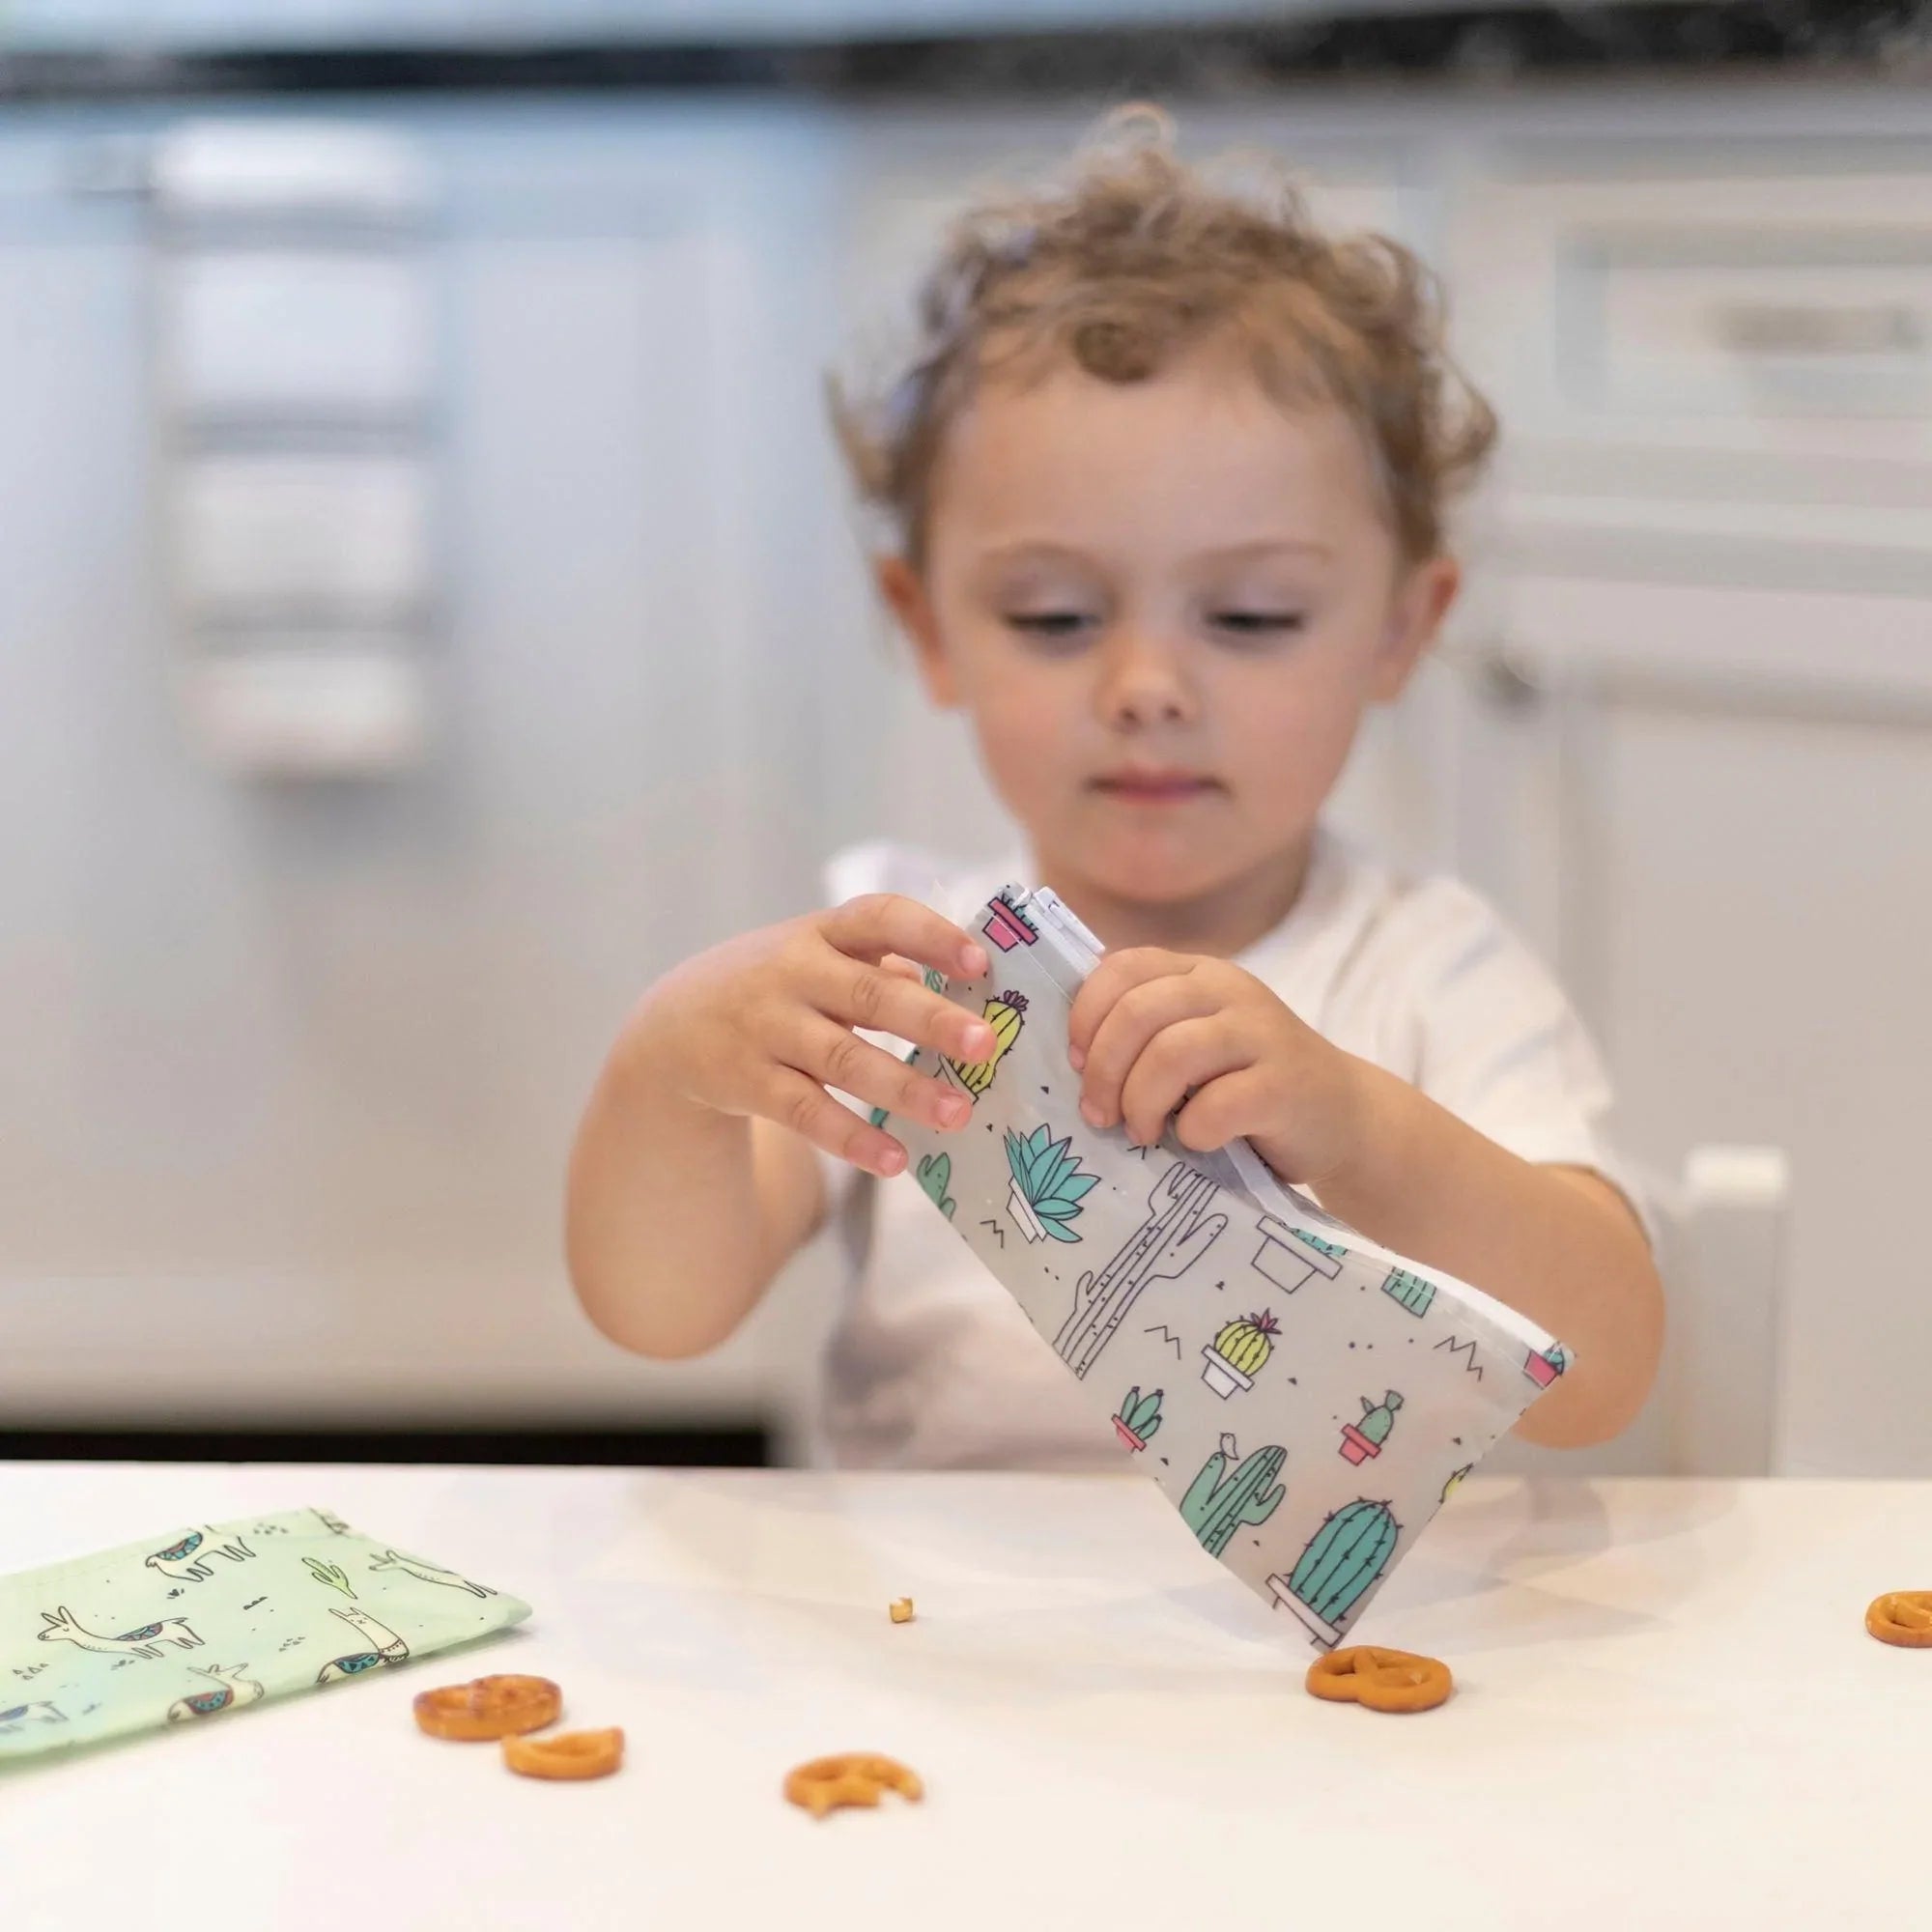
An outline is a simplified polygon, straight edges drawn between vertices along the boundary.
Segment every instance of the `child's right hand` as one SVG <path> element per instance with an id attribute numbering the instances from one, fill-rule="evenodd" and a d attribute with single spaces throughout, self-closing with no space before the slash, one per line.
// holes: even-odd
<path id="1" fill-rule="evenodd" d="M 856 1035 L 855 1027 L 887 1033 L 966 1063 L 986 1059 L 997 1042 L 989 1025 L 925 987 L 916 967 L 925 964 L 951 977 L 977 979 L 990 971 L 985 950 L 936 912 L 905 896 L 874 895 L 728 941 L 687 961 L 649 991 L 628 1030 L 633 1061 L 692 1103 L 730 1116 L 766 1119 L 865 1170 L 888 1178 L 905 1169 L 903 1145 L 830 1096 L 828 1087 L 943 1130 L 955 1130 L 972 1118 L 969 1098 Z"/>

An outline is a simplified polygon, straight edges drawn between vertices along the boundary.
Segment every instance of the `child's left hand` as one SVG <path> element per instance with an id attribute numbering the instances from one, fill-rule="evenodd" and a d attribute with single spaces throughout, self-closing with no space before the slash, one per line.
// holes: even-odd
<path id="1" fill-rule="evenodd" d="M 1150 1146 L 1160 1138 L 1171 1114 L 1181 1145 L 1206 1152 L 1244 1135 L 1284 1180 L 1319 1184 L 1350 1163 L 1366 1130 L 1369 1103 L 1364 1063 L 1335 1047 L 1298 1018 L 1260 980 L 1229 961 L 1144 948 L 1108 954 L 1085 983 L 1071 1007 L 1068 1059 L 1083 1078 L 1081 1114 L 1095 1128 L 1124 1122 L 1130 1142 Z"/>

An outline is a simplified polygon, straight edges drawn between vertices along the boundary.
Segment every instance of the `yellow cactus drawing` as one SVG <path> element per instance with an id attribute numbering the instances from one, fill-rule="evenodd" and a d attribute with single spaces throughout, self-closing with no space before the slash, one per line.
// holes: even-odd
<path id="1" fill-rule="evenodd" d="M 1202 1351 L 1208 1363 L 1202 1378 L 1224 1401 L 1238 1389 L 1245 1391 L 1253 1386 L 1253 1381 L 1271 1355 L 1279 1325 L 1268 1310 L 1229 1323 L 1222 1328 L 1212 1345 Z"/>
<path id="2" fill-rule="evenodd" d="M 985 1003 L 981 1016 L 993 1030 L 996 1044 L 991 1055 L 979 1063 L 964 1064 L 948 1059 L 944 1065 L 967 1092 L 977 1098 L 988 1090 L 1000 1061 L 1019 1037 L 1028 1004 L 1024 995 L 1009 991 Z"/>

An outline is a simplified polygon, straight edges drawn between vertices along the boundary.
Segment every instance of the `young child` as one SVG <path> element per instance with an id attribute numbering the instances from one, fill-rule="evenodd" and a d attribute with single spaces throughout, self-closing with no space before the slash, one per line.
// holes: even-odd
<path id="1" fill-rule="evenodd" d="M 1609 1096 L 1600 1062 L 1558 987 L 1483 901 L 1448 878 L 1403 878 L 1320 823 L 1366 707 L 1399 696 L 1459 588 L 1441 524 L 1445 499 L 1487 456 L 1494 422 L 1444 359 L 1438 308 L 1419 264 L 1387 240 L 1323 236 L 1284 188 L 1264 202 L 1220 189 L 1175 158 L 1162 121 L 1121 120 L 1059 189 L 981 208 L 960 225 L 922 289 L 923 348 L 871 412 L 838 412 L 860 489 L 896 532 L 876 575 L 935 704 L 961 708 L 1030 852 L 941 882 L 917 855 L 872 845 L 834 865 L 836 908 L 754 932 L 697 956 L 648 989 L 623 1028 L 589 1103 L 570 1172 L 567 1249 L 578 1295 L 608 1336 L 650 1356 L 690 1356 L 728 1336 L 798 1246 L 832 1218 L 850 1246 L 853 1287 L 828 1359 L 827 1437 L 841 1463 L 878 1465 L 1113 1464 L 1119 1452 L 1043 1340 L 903 1172 L 904 1148 L 832 1094 L 952 1130 L 969 1119 L 966 1097 L 901 1065 L 903 1042 L 976 1061 L 992 1049 L 990 1028 L 923 986 L 917 966 L 978 978 L 988 960 L 960 924 L 1007 878 L 1054 887 L 1110 950 L 1073 1008 L 1070 1051 L 1088 1122 L 1206 1151 L 1245 1135 L 1275 1171 L 1377 1240 L 1487 1289 L 1571 1344 L 1578 1365 L 1526 1415 L 1522 1433 L 1544 1443 L 1582 1445 L 1620 1432 L 1644 1400 L 1660 1354 L 1662 1301 L 1645 1233 L 1598 1129 Z"/>

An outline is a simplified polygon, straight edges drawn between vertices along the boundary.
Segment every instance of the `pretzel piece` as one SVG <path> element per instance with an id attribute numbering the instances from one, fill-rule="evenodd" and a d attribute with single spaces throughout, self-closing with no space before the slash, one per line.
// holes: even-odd
<path id="1" fill-rule="evenodd" d="M 513 1736 L 502 1739 L 503 1759 L 508 1769 L 523 1776 L 549 1780 L 584 1780 L 611 1775 L 621 1766 L 625 1740 L 622 1728 L 613 1728 L 567 1733 L 542 1738 Z"/>
<path id="2" fill-rule="evenodd" d="M 832 1755 L 808 1762 L 788 1774 L 782 1790 L 787 1801 L 822 1819 L 834 1809 L 844 1807 L 877 1807 L 886 1789 L 897 1791 L 907 1802 L 916 1803 L 923 1797 L 923 1785 L 918 1775 L 895 1760 L 878 1754 L 858 1752 Z"/>
<path id="3" fill-rule="evenodd" d="M 1454 1682 L 1448 1667 L 1438 1660 L 1395 1650 L 1360 1646 L 1332 1652 L 1315 1661 L 1307 1672 L 1306 1687 L 1313 1695 L 1330 1701 L 1353 1701 L 1380 1713 L 1411 1713 L 1434 1708 L 1448 1700 Z"/>
<path id="4" fill-rule="evenodd" d="M 560 1688 L 550 1680 L 534 1676 L 500 1674 L 481 1677 L 467 1684 L 425 1690 L 414 1697 L 412 1709 L 417 1726 L 430 1736 L 453 1741 L 493 1741 L 540 1729 L 557 1720 L 561 1711 Z"/>
<path id="5" fill-rule="evenodd" d="M 1869 1634 L 1883 1642 L 1901 1647 L 1932 1647 L 1932 1591 L 1903 1591 L 1888 1593 L 1874 1600 L 1866 1611 L 1865 1623 Z"/>

